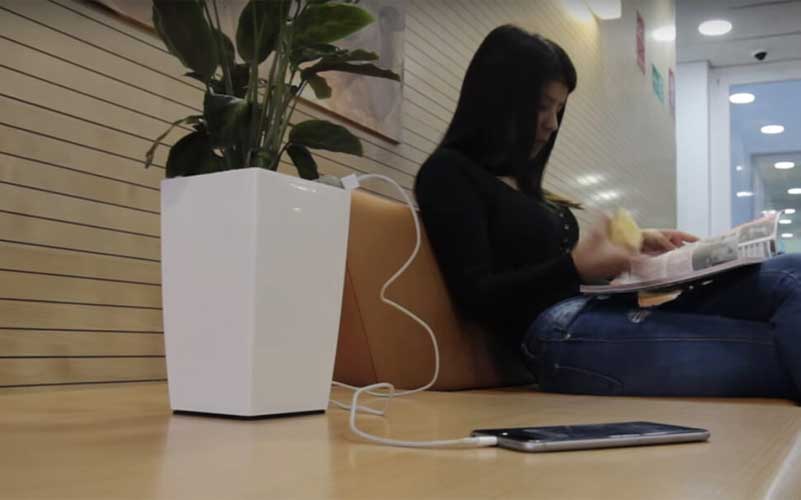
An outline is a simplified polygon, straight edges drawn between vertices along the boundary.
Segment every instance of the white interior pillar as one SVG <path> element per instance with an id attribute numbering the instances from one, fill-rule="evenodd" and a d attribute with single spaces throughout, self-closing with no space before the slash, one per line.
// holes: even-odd
<path id="1" fill-rule="evenodd" d="M 708 61 L 677 63 L 676 80 L 676 133 L 677 153 L 676 158 L 677 228 L 701 236 L 710 236 L 710 165 L 709 84 L 709 66 Z"/>

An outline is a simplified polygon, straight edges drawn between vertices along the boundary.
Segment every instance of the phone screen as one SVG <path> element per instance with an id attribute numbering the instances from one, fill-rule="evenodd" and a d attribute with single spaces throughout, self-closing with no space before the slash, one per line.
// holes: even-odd
<path id="1" fill-rule="evenodd" d="M 708 439 L 709 431 L 702 429 L 650 422 L 620 422 L 611 423 L 540 427 L 535 427 L 475 430 L 472 435 L 489 435 L 498 437 L 500 446 L 533 451 L 540 451 L 546 449 L 575 449 L 626 446 L 675 442 L 700 441 Z"/>

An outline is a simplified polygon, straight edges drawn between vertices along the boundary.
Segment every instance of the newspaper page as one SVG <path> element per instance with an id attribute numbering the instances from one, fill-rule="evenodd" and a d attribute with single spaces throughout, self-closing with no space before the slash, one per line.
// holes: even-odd
<path id="1" fill-rule="evenodd" d="M 643 256 L 633 260 L 630 272 L 623 274 L 608 285 L 581 286 L 581 292 L 587 294 L 606 294 L 669 288 L 738 267 L 761 262 L 777 254 L 777 226 L 780 213 L 771 213 L 761 218 L 736 227 L 724 235 L 700 240 L 657 256 Z"/>

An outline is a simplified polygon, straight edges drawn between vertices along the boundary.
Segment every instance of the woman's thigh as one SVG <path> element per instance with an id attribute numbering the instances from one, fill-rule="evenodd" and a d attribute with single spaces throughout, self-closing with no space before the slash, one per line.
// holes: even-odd
<path id="1" fill-rule="evenodd" d="M 541 388 L 545 391 L 588 394 L 654 396 L 738 396 L 795 397 L 796 393 L 789 375 L 778 358 L 771 325 L 765 322 L 661 309 L 639 309 L 631 297 L 617 297 L 606 300 L 578 297 L 561 303 L 542 314 L 529 330 L 524 347 L 531 367 L 535 367 Z"/>
<path id="2" fill-rule="evenodd" d="M 786 254 L 774 258 L 760 264 L 737 269 L 715 276 L 705 285 L 697 285 L 685 290 L 678 299 L 660 307 L 661 310 L 688 313 L 723 316 L 734 319 L 743 319 L 755 321 L 771 321 L 781 307 L 796 316 L 801 327 L 801 300 L 796 304 L 788 304 L 786 299 L 799 295 L 801 284 L 801 254 Z"/>

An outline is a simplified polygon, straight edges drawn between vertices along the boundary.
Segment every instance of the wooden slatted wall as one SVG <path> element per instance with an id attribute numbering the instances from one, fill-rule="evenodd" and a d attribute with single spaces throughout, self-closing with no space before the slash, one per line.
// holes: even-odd
<path id="1" fill-rule="evenodd" d="M 145 171 L 141 161 L 150 141 L 172 121 L 200 109 L 203 89 L 194 81 L 177 76 L 185 71 L 153 35 L 78 0 L 0 0 L 0 301 L 0 387 L 152 380 L 165 379 L 159 260 L 159 183 L 163 176 L 167 149 L 157 151 L 155 166 Z M 572 100 L 547 181 L 550 188 L 598 207 L 605 203 L 594 198 L 597 189 L 615 189 L 621 194 L 616 202 L 637 210 L 642 223 L 673 225 L 675 200 L 672 120 L 663 105 L 659 106 L 634 61 L 633 15 L 638 8 L 652 25 L 673 20 L 670 0 L 625 1 L 623 20 L 602 23 L 573 19 L 558 0 L 409 0 L 407 20 L 402 144 L 395 145 L 360 130 L 351 129 L 364 141 L 365 158 L 329 153 L 317 155 L 324 173 L 376 172 L 391 176 L 409 190 L 418 167 L 435 148 L 453 112 L 466 65 L 486 32 L 500 24 L 511 21 L 560 41 L 579 67 L 580 85 Z M 665 73 L 673 60 L 673 48 L 655 47 L 649 40 L 649 50 Z M 577 181 L 588 174 L 603 176 L 603 182 L 591 190 Z M 321 113 L 301 105 L 295 119 L 300 121 Z M 170 146 L 186 131 L 178 129 L 162 142 Z M 391 195 L 380 185 L 370 188 Z"/>

